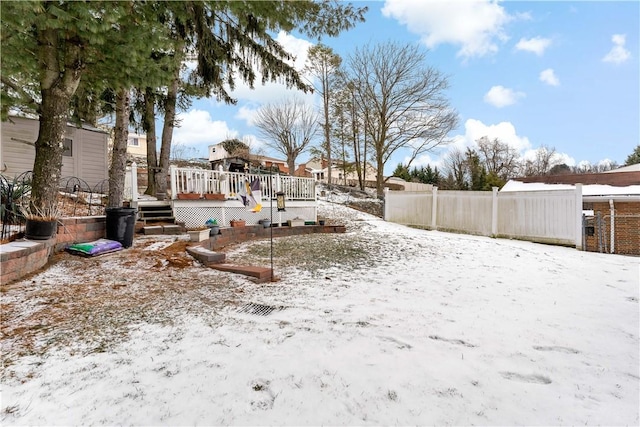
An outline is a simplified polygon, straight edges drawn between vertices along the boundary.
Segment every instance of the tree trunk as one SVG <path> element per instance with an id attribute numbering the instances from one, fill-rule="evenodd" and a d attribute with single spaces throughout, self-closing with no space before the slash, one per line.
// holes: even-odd
<path id="1" fill-rule="evenodd" d="M 144 96 L 144 109 L 143 128 L 147 137 L 147 166 L 148 184 L 144 194 L 156 196 L 156 183 L 155 178 L 158 166 L 156 142 L 155 111 L 155 97 L 152 88 L 147 87 Z"/>
<path id="2" fill-rule="evenodd" d="M 362 168 L 362 178 L 360 191 L 365 191 L 366 185 L 367 162 L 367 123 L 365 120 L 364 133 L 364 145 L 363 150 L 364 152 L 362 158 L 363 163 Z"/>
<path id="3" fill-rule="evenodd" d="M 384 164 L 382 161 L 382 156 L 378 154 L 377 158 L 376 185 L 376 190 L 378 197 L 379 197 L 383 196 L 384 192 L 383 193 L 384 175 Z"/>
<path id="4" fill-rule="evenodd" d="M 79 45 L 71 44 L 68 48 L 62 62 L 60 58 L 59 46 L 60 40 L 58 31 L 54 29 L 48 29 L 37 32 L 38 44 L 37 52 L 40 78 L 41 104 L 39 111 L 39 131 L 35 146 L 35 154 L 31 198 L 31 206 L 43 210 L 50 210 L 57 206 L 57 196 L 62 164 L 63 146 L 69 112 L 70 101 L 77 89 L 84 69 L 84 64 L 82 56 L 83 51 Z"/>
<path id="5" fill-rule="evenodd" d="M 295 169 L 295 157 L 291 156 L 287 156 L 287 165 L 289 169 L 289 175 L 292 176 L 294 175 Z"/>
<path id="6" fill-rule="evenodd" d="M 66 92 L 54 86 L 52 89 L 42 89 L 42 103 L 39 121 L 39 130 L 38 137 L 35 143 L 35 158 L 33 168 L 33 175 L 31 201 L 32 205 L 44 213 L 56 206 L 59 182 L 62 165 L 63 144 L 66 130 L 70 98 Z"/>
<path id="7" fill-rule="evenodd" d="M 114 141 L 112 151 L 112 157 L 111 166 L 109 172 L 109 188 L 108 207 L 121 207 L 124 199 L 124 190 L 126 167 L 126 155 L 128 134 L 129 120 L 130 97 L 129 88 L 124 88 L 119 90 L 116 96 L 116 118 L 114 132 Z"/>
<path id="8" fill-rule="evenodd" d="M 333 185 L 332 178 L 332 157 L 330 135 L 329 112 L 329 85 L 327 80 L 323 92 L 324 121 L 324 137 L 326 146 L 327 160 L 328 160 L 327 177 L 329 186 Z"/>
<path id="9" fill-rule="evenodd" d="M 167 184 L 167 177 L 169 169 L 171 145 L 176 113 L 176 107 L 179 84 L 179 77 L 180 67 L 177 65 L 174 77 L 168 90 L 165 106 L 165 113 L 161 141 L 161 147 L 159 163 L 159 170 L 155 176 L 156 188 L 158 196 L 163 195 L 166 197 L 168 185 Z"/>

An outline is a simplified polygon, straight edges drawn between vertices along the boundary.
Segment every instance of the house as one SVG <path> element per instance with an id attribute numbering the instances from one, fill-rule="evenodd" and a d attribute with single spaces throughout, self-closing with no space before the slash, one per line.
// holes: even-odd
<path id="1" fill-rule="evenodd" d="M 296 176 L 314 178 L 318 182 L 328 183 L 328 159 L 313 157 L 306 162 L 298 166 L 294 174 Z M 332 183 L 341 185 L 356 186 L 359 184 L 358 175 L 355 166 L 353 162 L 345 162 L 336 159 L 332 159 Z M 376 176 L 377 170 L 367 162 L 365 173 L 366 187 L 376 187 Z"/>
<path id="2" fill-rule="evenodd" d="M 209 161 L 212 170 L 218 170 L 230 172 L 244 172 L 250 169 L 254 170 L 259 169 L 268 169 L 276 165 L 280 173 L 285 174 L 289 174 L 289 170 L 286 161 L 271 157 L 254 154 L 251 153 L 248 145 L 236 139 L 232 139 L 208 146 L 209 156 Z"/>
<path id="3" fill-rule="evenodd" d="M 108 132 L 85 124 L 81 128 L 69 123 L 66 128 L 61 177 L 76 177 L 82 179 L 92 188 L 108 178 Z M 1 123 L 0 142 L 0 162 L 3 174 L 12 177 L 32 170 L 35 158 L 35 142 L 38 136 L 39 120 L 32 118 L 12 116 L 6 121 Z"/>
<path id="4" fill-rule="evenodd" d="M 127 152 L 128 156 L 136 158 L 142 157 L 146 159 L 147 153 L 147 136 L 143 134 L 131 133 L 131 131 L 128 135 L 127 148 Z"/>

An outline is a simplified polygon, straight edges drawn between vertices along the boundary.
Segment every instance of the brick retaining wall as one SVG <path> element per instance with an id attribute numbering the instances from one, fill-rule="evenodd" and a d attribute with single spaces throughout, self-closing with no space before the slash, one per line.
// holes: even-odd
<path id="1" fill-rule="evenodd" d="M 249 225 L 251 226 L 237 227 L 221 228 L 219 234 L 208 239 L 200 243 L 201 246 L 209 250 L 219 250 L 231 244 L 240 243 L 250 240 L 259 239 L 265 239 L 270 237 L 273 230 L 273 238 L 288 236 L 319 233 L 343 233 L 347 230 L 344 225 L 308 225 L 296 227 L 285 226 L 269 228 L 265 228 L 261 225 Z"/>
<path id="2" fill-rule="evenodd" d="M 4 285 L 21 278 L 45 266 L 53 254 L 63 250 L 72 243 L 89 242 L 105 237 L 106 229 L 106 216 L 93 216 L 91 217 L 82 217 L 64 218 L 59 220 L 56 237 L 45 241 L 27 240 L 23 239 L 0 245 L 0 283 Z"/>

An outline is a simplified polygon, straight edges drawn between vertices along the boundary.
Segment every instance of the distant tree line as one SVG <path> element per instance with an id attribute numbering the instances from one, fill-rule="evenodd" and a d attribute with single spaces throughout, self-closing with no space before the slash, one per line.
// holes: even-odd
<path id="1" fill-rule="evenodd" d="M 496 187 L 501 188 L 508 180 L 519 177 L 546 175 L 575 174 L 604 172 L 619 167 L 616 162 L 606 162 L 595 165 L 586 162 L 572 167 L 560 162 L 560 157 L 554 148 L 543 146 L 537 149 L 532 157 L 526 158 L 521 158 L 516 149 L 503 142 L 498 138 L 490 139 L 485 136 L 476 141 L 478 148 L 468 148 L 464 151 L 456 148 L 451 149 L 443 159 L 444 171 L 430 165 L 410 168 L 409 165 L 398 164 L 392 175 L 410 182 L 417 182 L 436 185 L 441 189 L 450 190 L 463 190 L 486 191 Z M 640 163 L 640 145 L 629 155 L 625 165 Z"/>

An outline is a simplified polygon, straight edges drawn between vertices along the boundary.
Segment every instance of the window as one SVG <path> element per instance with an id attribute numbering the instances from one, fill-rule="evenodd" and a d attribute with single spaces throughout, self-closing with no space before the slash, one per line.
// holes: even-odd
<path id="1" fill-rule="evenodd" d="M 129 144 L 127 145 L 134 146 L 139 146 L 139 138 L 130 138 L 129 140 Z"/>
<path id="2" fill-rule="evenodd" d="M 73 156 L 73 143 L 72 139 L 66 138 L 65 137 L 63 144 L 63 151 L 62 155 L 64 156 L 71 157 Z"/>

